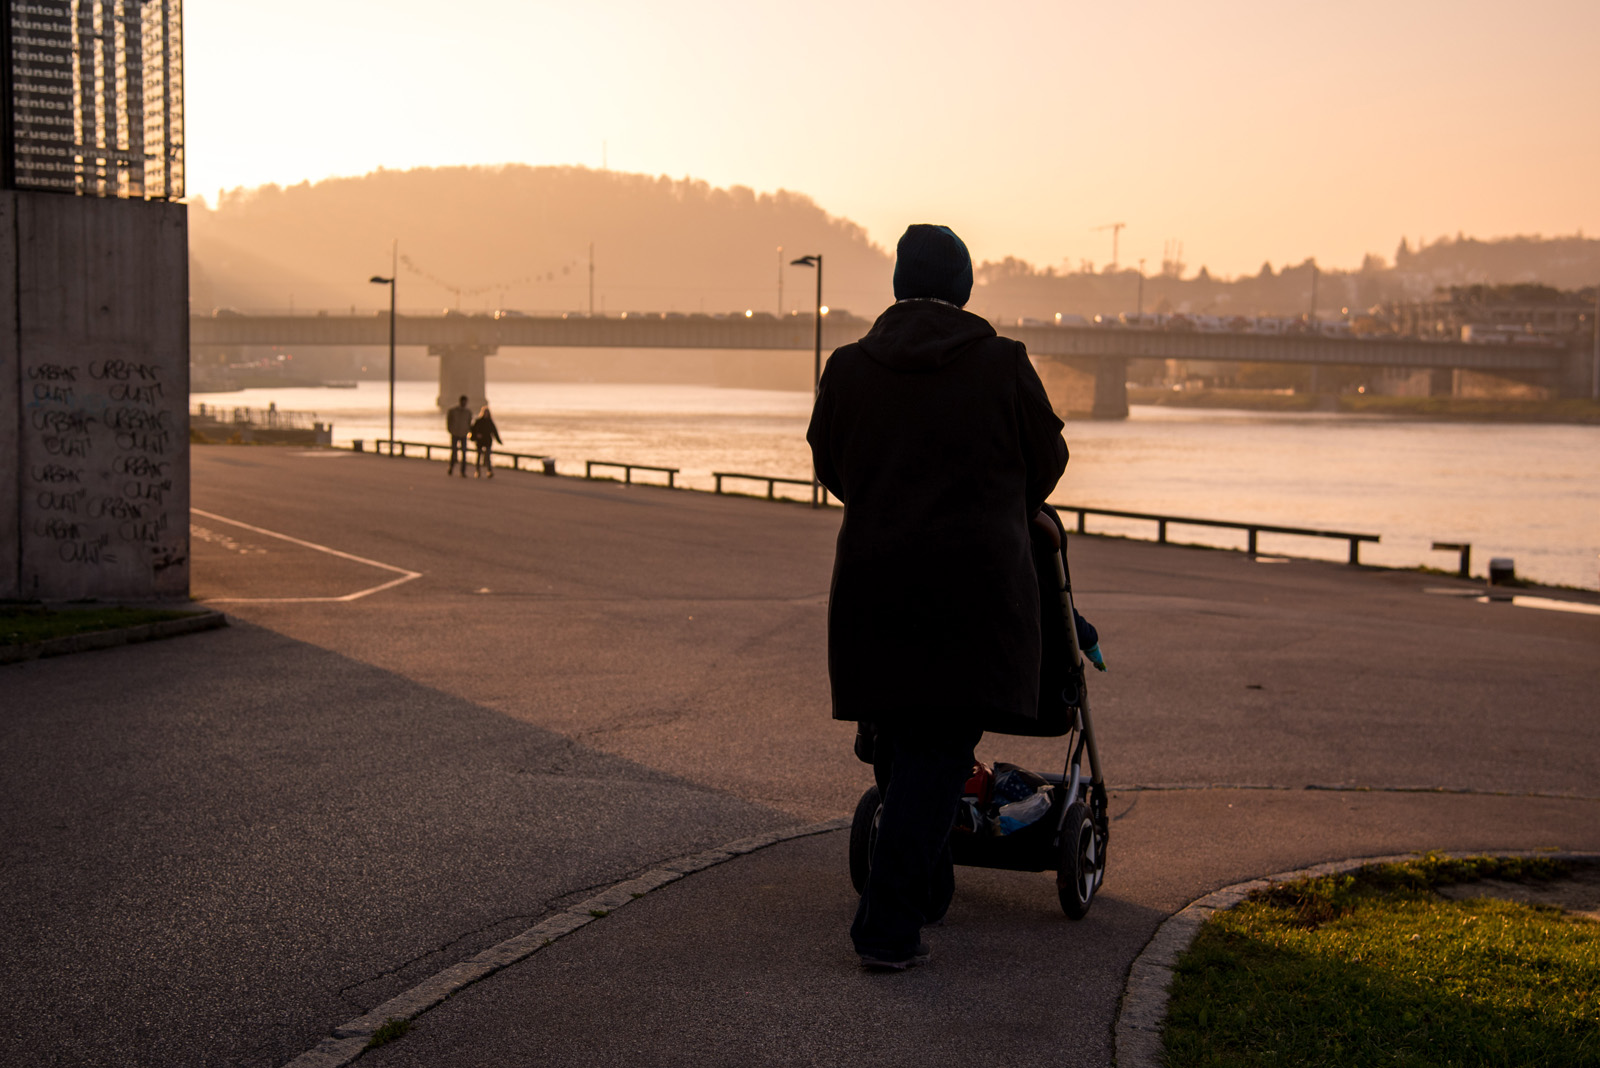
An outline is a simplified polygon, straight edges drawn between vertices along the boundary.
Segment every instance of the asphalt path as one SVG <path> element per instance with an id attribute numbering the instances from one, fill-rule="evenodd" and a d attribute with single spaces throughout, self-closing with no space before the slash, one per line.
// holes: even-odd
<path id="1" fill-rule="evenodd" d="M 825 597 L 838 511 L 509 472 L 489 481 L 446 478 L 442 464 L 346 454 L 215 447 L 194 451 L 194 594 L 235 618 L 227 632 L 5 668 L 0 760 L 6 861 L 0 884 L 12 931 L 0 954 L 0 1063 L 284 1064 L 345 1020 L 598 888 L 673 856 L 759 832 L 848 814 L 870 775 L 849 757 L 850 727 L 827 719 Z M 1162 918 L 1218 885 L 1333 858 L 1421 849 L 1600 848 L 1599 619 L 1425 593 L 1449 580 L 1312 562 L 1258 563 L 1236 554 L 1089 538 L 1071 543 L 1080 606 L 1101 629 L 1112 671 L 1091 684 L 1113 801 L 1112 866 L 1103 895 L 1083 924 L 1061 919 L 1048 876 L 965 870 L 932 967 L 883 981 L 855 972 L 845 931 L 852 903 L 838 833 L 777 845 L 666 887 L 452 998 L 371 1063 L 940 1063 L 999 1051 L 1085 1065 L 1108 1063 L 1111 1023 L 1128 965 Z M 980 754 L 1047 769 L 1063 758 L 1051 741 L 986 738 Z"/>

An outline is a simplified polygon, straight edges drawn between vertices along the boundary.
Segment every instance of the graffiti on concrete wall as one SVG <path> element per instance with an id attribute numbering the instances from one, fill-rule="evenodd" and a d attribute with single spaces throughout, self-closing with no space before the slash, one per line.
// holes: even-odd
<path id="1" fill-rule="evenodd" d="M 83 595 L 141 597 L 183 594 L 187 589 L 187 494 L 183 479 L 185 383 L 173 381 L 175 367 L 147 360 L 118 358 L 58 359 L 24 365 L 23 487 L 24 591 L 44 597 Z"/>

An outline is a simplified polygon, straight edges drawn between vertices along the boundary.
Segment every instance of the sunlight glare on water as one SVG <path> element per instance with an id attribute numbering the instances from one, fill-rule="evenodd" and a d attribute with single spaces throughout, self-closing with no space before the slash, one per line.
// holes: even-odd
<path id="1" fill-rule="evenodd" d="M 1430 550 L 1432 541 L 1472 542 L 1474 571 L 1481 574 L 1490 556 L 1512 556 L 1521 575 L 1546 582 L 1596 588 L 1600 545 L 1600 483 L 1593 460 L 1600 451 L 1600 427 L 1442 422 L 1324 414 L 1276 414 L 1135 407 L 1128 421 L 1068 423 L 1065 433 L 1073 459 L 1052 500 L 1114 509 L 1381 534 L 1381 544 L 1361 546 L 1364 563 L 1455 567 L 1455 554 Z M 678 466 L 687 485 L 710 488 L 712 470 L 810 478 L 809 453 L 803 438 L 811 402 L 810 393 L 691 385 L 490 382 L 494 414 L 507 450 L 555 455 L 564 474 L 590 459 Z M 333 424 L 336 443 L 387 436 L 387 384 L 365 381 L 355 390 L 289 389 L 194 395 L 193 402 L 312 411 Z M 401 441 L 447 442 L 432 382 L 398 382 L 396 432 Z M 1261 551 L 1343 560 L 1348 549 L 1344 541 L 1262 534 Z M 1170 539 L 1243 548 L 1244 533 L 1173 526 Z M 1153 523 L 1090 518 L 1089 530 L 1154 537 Z"/>

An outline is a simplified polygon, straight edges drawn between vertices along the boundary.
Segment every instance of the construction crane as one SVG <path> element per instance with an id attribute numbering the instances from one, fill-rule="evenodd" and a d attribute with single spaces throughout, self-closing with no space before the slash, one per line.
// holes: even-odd
<path id="1" fill-rule="evenodd" d="M 1096 232 L 1110 229 L 1113 233 L 1113 253 L 1110 270 L 1114 272 L 1118 265 L 1118 239 L 1121 231 L 1127 224 L 1121 221 L 1092 228 Z"/>

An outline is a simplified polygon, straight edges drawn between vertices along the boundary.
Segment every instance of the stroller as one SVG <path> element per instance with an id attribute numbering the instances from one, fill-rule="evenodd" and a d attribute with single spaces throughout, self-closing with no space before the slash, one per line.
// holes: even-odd
<path id="1" fill-rule="evenodd" d="M 1042 642 L 1039 715 L 1037 719 L 1020 717 L 990 729 L 997 733 L 1042 737 L 1066 737 L 1068 757 L 1062 774 L 1019 773 L 1038 784 L 1038 794 L 1048 794 L 1048 810 L 1009 833 L 985 833 L 999 828 L 959 821 L 949 838 L 954 864 L 1023 871 L 1055 871 L 1060 905 L 1067 917 L 1076 921 L 1085 917 L 1104 877 L 1108 836 L 1107 793 L 1098 758 L 1085 680 L 1084 656 L 1078 637 L 1068 567 L 1065 529 L 1054 510 L 1046 506 L 1032 523 L 1033 553 L 1041 590 Z M 865 889 L 881 813 L 880 791 L 875 784 L 865 792 L 855 810 L 849 842 L 849 865 L 852 882 L 858 893 Z M 1084 757 L 1088 764 L 1088 778 L 1084 777 Z"/>

